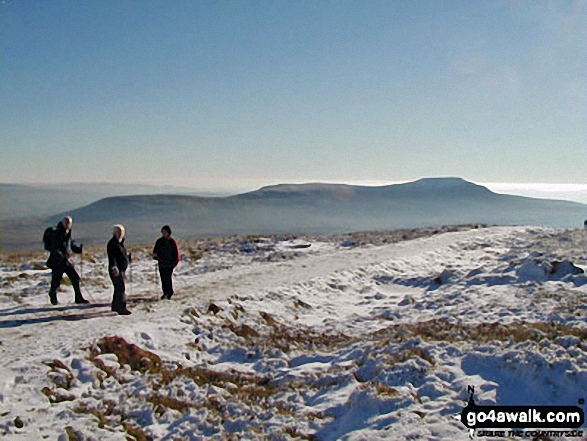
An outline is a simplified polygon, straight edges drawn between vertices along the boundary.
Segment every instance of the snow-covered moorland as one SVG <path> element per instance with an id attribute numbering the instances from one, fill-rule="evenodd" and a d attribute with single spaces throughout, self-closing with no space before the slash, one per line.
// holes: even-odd
<path id="1" fill-rule="evenodd" d="M 574 404 L 587 393 L 587 278 L 581 269 L 586 260 L 584 231 L 526 227 L 497 227 L 477 229 L 422 229 L 409 232 L 360 234 L 332 237 L 239 237 L 182 243 L 183 258 L 174 275 L 176 294 L 171 301 L 161 301 L 156 269 L 146 247 L 133 248 L 134 262 L 127 286 L 131 316 L 123 317 L 110 312 L 111 288 L 106 271 L 104 251 L 85 252 L 83 264 L 75 257 L 91 305 L 74 305 L 72 287 L 62 286 L 57 307 L 48 303 L 50 272 L 43 267 L 44 255 L 3 256 L 0 265 L 0 436 L 7 439 L 50 440 L 349 439 L 468 439 L 468 431 L 456 418 L 468 400 L 467 385 L 475 386 L 477 404 Z"/>

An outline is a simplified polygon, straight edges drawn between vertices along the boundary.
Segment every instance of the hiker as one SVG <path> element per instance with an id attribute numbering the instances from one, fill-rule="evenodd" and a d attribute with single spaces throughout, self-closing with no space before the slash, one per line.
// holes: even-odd
<path id="1" fill-rule="evenodd" d="M 130 315 L 131 313 L 126 306 L 125 281 L 125 272 L 129 265 L 131 257 L 128 253 L 124 245 L 125 228 L 121 225 L 113 225 L 113 236 L 107 244 L 108 266 L 108 272 L 114 288 L 113 298 L 111 306 L 111 310 L 121 315 Z"/>
<path id="2" fill-rule="evenodd" d="M 43 238 L 45 249 L 51 252 L 45 265 L 52 270 L 52 276 L 49 294 L 51 305 L 58 305 L 57 294 L 57 290 L 61 284 L 64 272 L 68 276 L 74 289 L 76 304 L 85 304 L 89 303 L 82 295 L 80 287 L 80 277 L 74 267 L 71 257 L 71 253 L 81 254 L 83 250 L 83 243 L 79 246 L 75 245 L 75 241 L 71 240 L 72 217 L 66 215 L 57 225 L 55 228 L 48 228 L 45 233 Z"/>
<path id="3" fill-rule="evenodd" d="M 180 254 L 178 245 L 174 238 L 171 235 L 171 229 L 168 225 L 164 225 L 161 230 L 162 237 L 156 241 L 153 251 L 153 258 L 158 261 L 158 267 L 162 285 L 163 293 L 161 299 L 171 299 L 173 293 L 172 276 L 174 268 L 177 266 L 180 260 Z"/>

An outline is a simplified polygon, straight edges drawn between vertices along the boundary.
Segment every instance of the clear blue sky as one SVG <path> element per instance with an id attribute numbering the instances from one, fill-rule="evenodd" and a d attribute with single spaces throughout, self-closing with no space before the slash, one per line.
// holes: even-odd
<path id="1" fill-rule="evenodd" d="M 587 1 L 341 1 L 109 1 L 5 0 L 0 3 L 0 182 L 114 181 L 175 184 L 206 188 L 233 188 L 281 182 L 326 181 L 351 182 L 396 182 L 427 176 L 459 176 L 478 182 L 587 183 Z"/>

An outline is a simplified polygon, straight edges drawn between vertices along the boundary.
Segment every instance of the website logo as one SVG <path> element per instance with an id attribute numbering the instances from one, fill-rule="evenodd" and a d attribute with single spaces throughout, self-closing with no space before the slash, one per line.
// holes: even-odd
<path id="1" fill-rule="evenodd" d="M 577 406 L 546 406 L 528 405 L 520 406 L 476 405 L 474 398 L 474 386 L 468 386 L 469 397 L 468 404 L 457 417 L 469 430 L 470 438 L 474 436 L 477 430 L 479 436 L 537 437 L 544 436 L 553 437 L 551 436 L 583 437 L 583 430 L 568 430 L 577 429 L 583 426 L 585 422 L 584 410 Z M 556 430 L 544 431 L 534 429 L 566 429 L 562 432 Z M 480 430 L 482 429 L 511 429 L 509 430 Z M 526 428 L 532 429 L 529 434 Z"/>

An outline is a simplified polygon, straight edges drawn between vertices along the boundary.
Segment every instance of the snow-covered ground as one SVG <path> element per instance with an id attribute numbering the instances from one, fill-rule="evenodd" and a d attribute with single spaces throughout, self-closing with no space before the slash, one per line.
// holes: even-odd
<path id="1" fill-rule="evenodd" d="M 127 289 L 132 316 L 116 316 L 109 308 L 111 293 L 103 252 L 85 253 L 83 264 L 75 257 L 91 306 L 74 305 L 72 286 L 62 286 L 57 307 L 48 304 L 49 271 L 43 268 L 44 255 L 4 256 L 0 271 L 0 437 L 18 440 L 62 440 L 339 439 L 360 440 L 383 439 L 466 440 L 470 434 L 456 417 L 466 405 L 468 385 L 475 386 L 477 404 L 543 404 L 574 405 L 587 395 L 587 277 L 576 268 L 585 266 L 585 238 L 582 231 L 526 227 L 497 227 L 449 232 L 419 229 L 398 242 L 397 235 L 380 233 L 333 237 L 301 237 L 233 238 L 182 243 L 183 257 L 174 277 L 176 294 L 171 301 L 161 301 L 156 269 L 145 248 L 136 247 Z"/>

